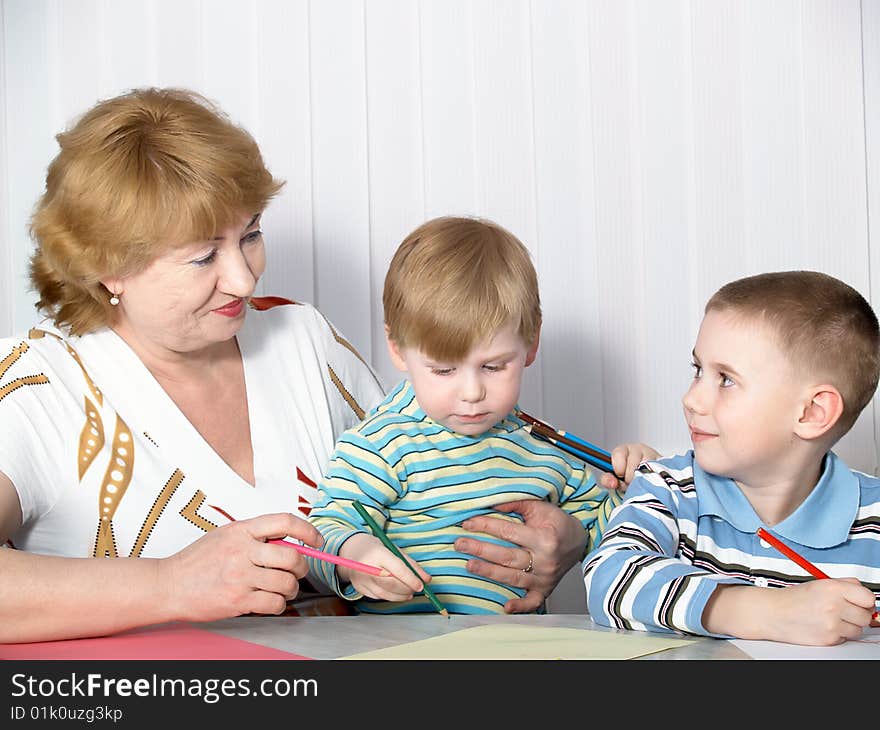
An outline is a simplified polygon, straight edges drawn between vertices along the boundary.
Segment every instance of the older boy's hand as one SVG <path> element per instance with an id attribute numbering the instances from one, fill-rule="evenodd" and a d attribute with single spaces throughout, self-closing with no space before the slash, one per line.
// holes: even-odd
<path id="1" fill-rule="evenodd" d="M 642 461 L 657 459 L 660 455 L 655 449 L 642 443 L 625 443 L 615 447 L 611 453 L 614 474 L 602 472 L 598 480 L 599 484 L 606 489 L 625 489 L 633 479 L 635 470 Z"/>
<path id="2" fill-rule="evenodd" d="M 746 639 L 767 640 L 814 646 L 830 646 L 860 638 L 865 627 L 871 625 L 875 604 L 875 595 L 855 578 L 826 579 L 813 580 L 779 589 L 758 587 L 749 585 L 720 585 L 715 589 L 704 610 L 702 618 L 705 628 L 713 633 L 724 634 Z"/>
<path id="3" fill-rule="evenodd" d="M 527 589 L 524 598 L 508 600 L 503 610 L 508 613 L 524 613 L 537 611 L 564 575 L 580 558 L 586 547 L 587 534 L 579 521 L 549 502 L 531 499 L 496 505 L 494 509 L 505 512 L 516 512 L 522 516 L 524 523 L 513 522 L 488 515 L 471 518 L 461 524 L 465 529 L 488 534 L 518 545 L 513 548 L 497 545 L 473 538 L 458 538 L 455 542 L 455 549 L 483 559 L 468 561 L 467 568 L 469 572 L 509 585 Z"/>

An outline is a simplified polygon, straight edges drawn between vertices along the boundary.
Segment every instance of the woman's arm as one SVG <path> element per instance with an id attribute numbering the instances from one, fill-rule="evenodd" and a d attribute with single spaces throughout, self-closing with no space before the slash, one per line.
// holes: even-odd
<path id="1" fill-rule="evenodd" d="M 281 546 L 267 544 L 264 540 L 290 535 L 311 544 L 320 544 L 320 536 L 308 523 L 290 514 L 274 514 L 241 521 L 215 529 L 176 554 L 164 559 L 128 558 L 68 558 L 33 554 L 0 547 L 0 642 L 43 641 L 102 635 L 140 626 L 177 620 L 210 621 L 250 613 L 277 614 L 284 611 L 286 600 L 298 594 L 298 579 L 307 573 L 305 560 L 299 553 Z M 0 472 L 0 537 L 3 541 L 21 525 L 21 511 L 16 490 L 10 480 Z"/>

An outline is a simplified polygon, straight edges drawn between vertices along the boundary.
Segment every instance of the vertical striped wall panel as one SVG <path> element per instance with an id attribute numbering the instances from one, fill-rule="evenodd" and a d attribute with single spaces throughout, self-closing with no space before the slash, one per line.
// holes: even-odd
<path id="1" fill-rule="evenodd" d="M 425 204 L 423 179 L 422 84 L 419 47 L 420 27 L 418 3 L 400 3 L 393 0 L 378 0 L 366 3 L 366 51 L 369 177 L 368 181 L 370 257 L 368 271 L 370 286 L 369 296 L 372 327 L 372 359 L 389 385 L 402 375 L 394 370 L 387 356 L 382 320 L 382 290 L 387 267 L 400 241 L 424 219 Z"/>
<path id="2" fill-rule="evenodd" d="M 860 194 L 856 197 L 866 200 L 867 218 L 867 261 L 859 259 L 871 274 L 867 290 L 862 290 L 863 294 L 880 292 L 880 245 L 873 247 L 872 242 L 877 241 L 880 234 L 880 3 L 876 0 L 862 3 L 861 45 L 862 55 L 862 73 L 864 81 L 864 122 L 866 157 L 866 189 L 864 197 Z M 863 414 L 859 421 L 871 420 L 872 430 L 869 424 L 862 424 L 866 442 L 869 441 L 867 434 L 873 435 L 873 441 L 859 452 L 853 451 L 850 457 L 862 470 L 878 472 L 877 457 L 880 428 L 880 409 L 875 395 L 873 412 Z M 872 301 L 875 310 L 879 308 L 877 295 Z"/>
<path id="3" fill-rule="evenodd" d="M 12 304 L 12 293 L 17 287 L 14 283 L 12 247 L 8 244 L 12 236 L 12 221 L 9 208 L 9 189 L 10 175 L 8 149 L 7 120 L 7 90 L 5 82 L 0 81 L 0 331 L 9 332 L 13 330 L 14 314 Z M 5 39 L 5 28 L 7 24 L 6 8 L 0 5 L 0 38 Z M 5 79 L 6 55 L 0 51 L 0 80 Z"/>
<path id="4" fill-rule="evenodd" d="M 343 0 L 332 3 L 310 3 L 312 163 L 315 271 L 315 300 L 341 331 L 358 344 L 364 356 L 372 360 L 370 291 L 377 285 L 370 277 L 369 184 L 367 94 L 364 3 L 357 0 Z"/>
<path id="5" fill-rule="evenodd" d="M 310 38 L 309 29 L 309 5 L 307 0 L 261 0 L 257 5 L 259 12 L 257 30 L 258 79 L 257 112 L 259 119 L 259 138 L 263 154 L 274 175 L 285 181 L 285 186 L 264 215 L 264 229 L 271 233 L 269 266 L 262 280 L 262 293 L 284 292 L 290 297 L 310 302 L 315 301 L 315 267 L 313 201 Z"/>

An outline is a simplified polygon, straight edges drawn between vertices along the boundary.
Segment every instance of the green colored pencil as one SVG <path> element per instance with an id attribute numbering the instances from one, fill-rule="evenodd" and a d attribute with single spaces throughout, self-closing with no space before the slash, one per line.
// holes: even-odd
<path id="1" fill-rule="evenodd" d="M 421 578 L 399 549 L 388 537 L 366 510 L 359 501 L 354 500 L 353 505 L 355 509 L 369 527 L 372 532 L 383 544 L 388 549 L 404 562 L 405 565 L 421 580 Z M 424 581 L 423 582 L 423 591 L 425 595 L 431 602 L 439 613 L 449 618 L 449 613 Z"/>

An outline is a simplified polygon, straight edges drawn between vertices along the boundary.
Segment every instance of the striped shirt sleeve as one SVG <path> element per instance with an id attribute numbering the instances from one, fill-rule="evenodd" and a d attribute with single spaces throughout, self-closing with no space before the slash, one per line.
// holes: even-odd
<path id="1" fill-rule="evenodd" d="M 740 579 L 712 574 L 676 558 L 680 535 L 678 499 L 675 488 L 660 475 L 643 466 L 629 486 L 624 502 L 612 512 L 600 544 L 584 560 L 583 571 L 589 613 L 597 623 L 614 628 L 683 633 L 713 636 L 702 624 L 702 614 L 713 591 L 721 583 L 743 583 Z"/>
<path id="2" fill-rule="evenodd" d="M 323 551 L 337 555 L 344 542 L 357 533 L 371 533 L 353 507 L 353 500 L 359 500 L 371 511 L 371 515 L 383 530 L 388 518 L 387 506 L 400 498 L 401 486 L 392 468 L 372 444 L 356 430 L 349 430 L 341 437 L 332 456 L 324 477 L 320 482 L 318 499 L 310 513 L 309 520 L 324 537 Z M 308 558 L 310 572 L 341 596 L 355 601 L 363 596 L 350 585 L 341 586 L 333 564 Z"/>
<path id="3" fill-rule="evenodd" d="M 560 496 L 559 507 L 582 523 L 588 537 L 586 551 L 590 550 L 598 544 L 607 525 L 608 520 L 612 512 L 622 501 L 621 493 L 616 490 L 606 490 L 597 483 L 594 472 L 585 466 L 574 469 Z"/>

